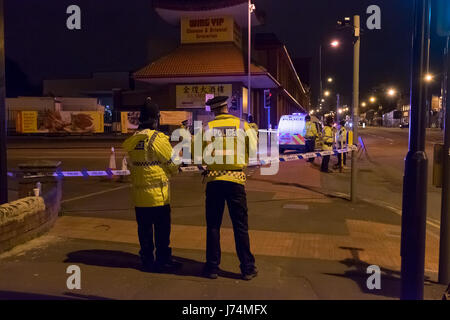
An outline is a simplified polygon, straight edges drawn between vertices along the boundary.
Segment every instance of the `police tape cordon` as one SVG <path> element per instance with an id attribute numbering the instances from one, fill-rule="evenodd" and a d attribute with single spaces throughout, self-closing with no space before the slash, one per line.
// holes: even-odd
<path id="1" fill-rule="evenodd" d="M 257 161 L 250 160 L 248 167 L 255 166 L 267 165 L 273 162 L 286 162 L 321 157 L 329 155 L 336 155 L 353 151 L 358 149 L 356 145 L 352 145 L 342 149 L 333 150 L 308 153 L 296 153 L 284 155 L 274 158 L 269 158 L 261 159 Z M 27 178 L 32 178 L 45 176 L 64 177 L 94 177 L 109 176 L 107 177 L 116 176 L 125 176 L 130 175 L 130 170 L 115 170 L 108 169 L 104 170 L 89 171 L 87 170 L 75 171 L 58 171 L 45 174 L 29 175 L 23 176 Z M 180 166 L 179 170 L 182 172 L 197 172 L 206 170 L 206 165 L 190 165 L 188 166 Z M 13 177 L 17 174 L 13 172 L 8 172 L 8 176 Z"/>

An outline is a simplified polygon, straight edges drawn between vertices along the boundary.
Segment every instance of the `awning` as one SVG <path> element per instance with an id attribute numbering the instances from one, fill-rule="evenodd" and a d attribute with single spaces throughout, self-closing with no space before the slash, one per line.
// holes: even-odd
<path id="1" fill-rule="evenodd" d="M 220 44 L 202 44 L 182 45 L 174 51 L 139 70 L 133 75 L 136 80 L 142 81 L 153 84 L 184 83 L 215 83 L 238 82 L 247 83 L 247 57 L 234 43 L 222 43 Z M 250 67 L 251 71 L 252 88 L 275 88 L 279 86 L 278 81 L 263 67 L 252 63 Z"/>

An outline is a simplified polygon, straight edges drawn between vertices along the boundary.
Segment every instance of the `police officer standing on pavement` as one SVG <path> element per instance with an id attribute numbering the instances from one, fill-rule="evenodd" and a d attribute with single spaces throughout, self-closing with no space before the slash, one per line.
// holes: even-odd
<path id="1" fill-rule="evenodd" d="M 223 150 L 214 150 L 216 156 L 222 153 L 223 161 L 214 162 L 207 165 L 205 176 L 207 182 L 206 193 L 206 217 L 207 229 L 206 262 L 203 275 L 212 279 L 217 279 L 221 260 L 220 231 L 225 206 L 226 202 L 232 222 L 236 248 L 243 280 L 250 280 L 257 275 L 257 270 L 254 257 L 250 250 L 250 244 L 248 230 L 248 213 L 245 186 L 246 176 L 243 170 L 247 166 L 250 149 L 254 150 L 256 155 L 257 139 L 256 134 L 250 127 L 248 123 L 228 113 L 227 96 L 218 96 L 205 102 L 210 107 L 215 116 L 214 120 L 210 121 L 204 128 L 204 132 L 212 129 L 213 139 L 223 138 Z M 236 148 L 239 143 L 244 143 L 245 150 L 244 159 L 240 158 Z M 198 137 L 194 137 L 194 143 L 200 143 Z M 206 143 L 202 143 L 202 151 L 207 147 Z M 229 154 L 233 154 L 233 160 L 229 161 Z M 233 144 L 229 145 L 231 140 Z"/>
<path id="2" fill-rule="evenodd" d="M 315 142 L 318 135 L 317 129 L 315 123 L 314 124 L 311 120 L 310 114 L 305 117 L 305 142 L 306 152 L 310 153 L 315 151 Z M 308 162 L 313 162 L 315 158 L 311 158 L 306 161 Z"/>
<path id="3" fill-rule="evenodd" d="M 328 116 L 325 121 L 325 125 L 323 129 L 323 150 L 326 151 L 332 151 L 333 149 L 334 135 L 332 125 L 333 127 L 333 118 L 330 116 Z M 333 171 L 329 169 L 330 154 L 322 157 L 321 171 L 327 173 L 332 173 Z"/>
<path id="4" fill-rule="evenodd" d="M 145 271 L 165 272 L 172 271 L 182 264 L 173 261 L 170 245 L 171 218 L 169 177 L 178 172 L 178 166 L 172 162 L 172 147 L 168 137 L 157 130 L 160 115 L 158 106 L 152 102 L 148 97 L 139 117 L 139 131 L 123 143 L 123 147 L 128 153 L 131 164 L 132 196 L 135 207 L 136 218 L 138 226 L 138 235 L 141 248 L 140 253 L 141 260 Z M 156 260 L 153 254 L 156 246 Z"/>
<path id="5" fill-rule="evenodd" d="M 344 149 L 347 145 L 347 131 L 345 127 L 345 121 L 343 120 L 340 122 L 340 126 L 336 137 L 337 145 L 337 149 Z M 346 165 L 346 153 L 338 153 L 338 161 L 337 168 L 343 169 Z"/>

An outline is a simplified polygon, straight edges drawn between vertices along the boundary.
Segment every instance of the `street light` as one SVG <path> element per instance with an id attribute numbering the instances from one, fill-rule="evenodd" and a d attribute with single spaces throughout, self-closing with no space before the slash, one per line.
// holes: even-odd
<path id="1" fill-rule="evenodd" d="M 323 93 L 322 74 L 322 42 L 319 46 L 319 98 L 318 98 L 320 102 L 320 96 L 321 98 Z M 333 40 L 329 45 L 334 48 L 338 47 L 340 44 L 341 43 L 337 40 Z M 328 82 L 331 82 L 334 80 L 331 78 L 330 79 L 329 77 Z"/>
<path id="2" fill-rule="evenodd" d="M 330 77 L 326 80 L 330 83 L 334 82 L 333 81 L 333 78 Z"/>
<path id="3" fill-rule="evenodd" d="M 366 107 L 367 103 L 366 105 L 366 102 L 362 102 L 361 105 L 362 107 Z"/>
<path id="4" fill-rule="evenodd" d="M 330 94 L 330 91 L 326 90 L 324 93 L 324 94 L 327 98 Z"/>
<path id="5" fill-rule="evenodd" d="M 341 43 L 337 40 L 333 40 L 331 43 L 331 46 L 334 47 L 338 47 L 340 44 Z"/>
<path id="6" fill-rule="evenodd" d="M 376 97 L 372 97 L 374 96 L 370 97 L 369 101 L 372 103 L 374 103 L 376 101 Z"/>
<path id="7" fill-rule="evenodd" d="M 434 78 L 432 74 L 429 73 L 425 75 L 425 81 L 427 82 L 431 82 L 433 79 Z"/>
<path id="8" fill-rule="evenodd" d="M 391 89 L 388 90 L 387 94 L 392 97 L 396 95 L 396 90 L 391 88 Z"/>

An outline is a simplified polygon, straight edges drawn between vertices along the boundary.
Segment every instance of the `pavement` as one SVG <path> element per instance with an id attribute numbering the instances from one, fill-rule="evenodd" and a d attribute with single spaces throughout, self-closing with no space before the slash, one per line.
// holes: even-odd
<path id="1" fill-rule="evenodd" d="M 63 208 L 55 226 L 48 234 L 0 255 L 0 298 L 61 299 L 272 299 L 280 300 L 321 299 L 398 299 L 400 291 L 400 234 L 401 214 L 388 194 L 398 192 L 397 173 L 386 178 L 393 186 L 376 183 L 372 181 L 379 166 L 386 166 L 386 159 L 375 150 L 379 141 L 384 139 L 389 150 L 399 149 L 404 139 L 390 141 L 380 137 L 389 137 L 389 130 L 366 131 L 367 149 L 375 163 L 362 156 L 361 161 L 363 176 L 359 196 L 363 199 L 355 204 L 348 201 L 349 172 L 326 174 L 319 172 L 320 159 L 311 165 L 302 160 L 282 164 L 277 175 L 263 177 L 258 169 L 249 171 L 250 176 L 247 185 L 251 247 L 259 270 L 259 276 L 251 281 L 241 281 L 229 216 L 225 214 L 221 233 L 222 257 L 221 272 L 218 279 L 212 280 L 200 277 L 205 255 L 204 185 L 199 175 L 194 173 L 179 174 L 172 179 L 172 226 L 171 243 L 175 258 L 183 263 L 183 268 L 172 274 L 147 273 L 140 270 L 138 253 L 139 249 L 133 208 L 129 198 L 130 184 L 126 181 L 114 181 L 99 178 L 90 180 L 78 179 L 64 181 Z M 425 299 L 440 299 L 446 287 L 437 283 L 439 237 L 436 227 L 427 224 Z M 110 149 L 96 145 L 93 149 L 47 150 L 39 150 L 42 157 L 65 157 L 62 165 L 73 170 L 82 157 L 97 156 L 82 164 L 89 169 L 98 169 L 100 163 L 107 162 Z M 66 268 L 75 264 L 81 268 L 81 289 L 68 289 Z M 366 283 L 369 275 L 366 268 L 375 264 L 381 268 L 381 289 L 369 290 Z M 10 165 L 23 161 L 27 154 L 19 149 L 10 151 Z M 364 192 L 372 186 L 376 190 L 370 194 Z M 364 167 L 373 169 L 364 177 Z M 385 202 L 376 201 L 384 195 Z"/>

